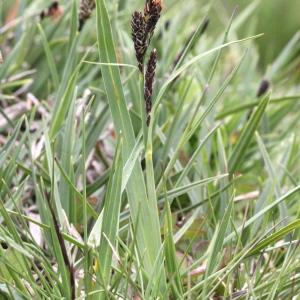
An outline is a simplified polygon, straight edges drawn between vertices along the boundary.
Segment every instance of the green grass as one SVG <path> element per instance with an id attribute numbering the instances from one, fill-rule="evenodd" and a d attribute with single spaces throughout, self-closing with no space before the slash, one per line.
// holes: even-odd
<path id="1" fill-rule="evenodd" d="M 96 7 L 81 32 L 77 32 L 80 1 L 60 1 L 64 11 L 58 19 L 46 18 L 40 21 L 39 12 L 47 9 L 50 1 L 0 2 L 0 48 L 3 58 L 0 73 L 0 299 L 269 299 L 296 299 L 300 293 L 300 254 L 298 245 L 300 221 L 298 200 L 300 195 L 299 158 L 300 141 L 298 136 L 300 111 L 300 92 L 297 80 L 299 37 L 297 33 L 268 67 L 261 70 L 256 42 L 264 43 L 264 36 L 249 20 L 257 16 L 258 1 L 240 10 L 231 11 L 218 1 L 185 1 L 166 0 L 147 54 L 155 47 L 158 54 L 150 124 L 147 128 L 143 99 L 143 79 L 138 69 L 131 34 L 130 22 L 132 12 L 144 8 L 144 1 L 122 0 L 118 1 L 96 0 Z M 272 88 L 259 98 L 257 92 L 263 79 L 269 80 Z"/>

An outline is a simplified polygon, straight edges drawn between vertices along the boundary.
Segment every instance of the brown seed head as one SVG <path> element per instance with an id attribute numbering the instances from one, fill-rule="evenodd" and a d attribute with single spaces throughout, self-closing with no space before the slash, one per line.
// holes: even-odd
<path id="1" fill-rule="evenodd" d="M 147 66 L 145 77 L 144 97 L 146 110 L 147 120 L 147 126 L 149 126 L 151 116 L 150 116 L 152 108 L 152 102 L 153 90 L 155 74 L 156 70 L 157 58 L 157 53 L 156 49 L 153 49 L 150 55 L 150 57 Z"/>
<path id="2" fill-rule="evenodd" d="M 53 3 L 49 6 L 49 10 L 54 9 L 58 9 L 59 8 L 59 4 L 58 1 L 53 1 Z"/>
<path id="3" fill-rule="evenodd" d="M 270 87 L 270 83 L 269 81 L 264 79 L 260 84 L 259 88 L 257 92 L 257 98 L 258 98 L 266 94 L 268 91 Z"/>
<path id="4" fill-rule="evenodd" d="M 54 21 L 58 20 L 61 16 L 63 13 L 63 8 L 60 6 L 58 1 L 53 1 L 48 8 L 40 13 L 40 19 L 42 20 L 47 17 L 49 17 Z"/>
<path id="5" fill-rule="evenodd" d="M 45 11 L 42 11 L 40 14 L 40 19 L 43 20 L 44 19 L 46 15 Z"/>
<path id="6" fill-rule="evenodd" d="M 92 13 L 96 6 L 95 0 L 81 0 L 80 2 L 79 19 L 79 30 L 80 32 L 85 23 L 90 17 Z"/>
<path id="7" fill-rule="evenodd" d="M 148 36 L 148 43 L 149 43 L 151 39 L 157 23 L 160 17 L 160 14 L 162 9 L 161 0 L 146 0 L 146 2 L 144 10 L 144 16 L 146 24 L 146 32 Z"/>
<path id="8" fill-rule="evenodd" d="M 147 40 L 146 30 L 146 26 L 144 18 L 141 12 L 135 12 L 133 13 L 132 18 L 131 24 L 132 32 L 132 39 L 133 39 L 136 56 L 138 63 L 139 69 L 142 73 L 143 71 L 143 66 L 144 58 L 147 48 L 147 44 L 146 40 Z"/>

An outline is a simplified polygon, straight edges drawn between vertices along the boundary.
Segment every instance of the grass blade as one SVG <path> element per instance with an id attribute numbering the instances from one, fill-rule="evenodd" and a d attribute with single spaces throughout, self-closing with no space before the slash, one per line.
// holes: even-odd
<path id="1" fill-rule="evenodd" d="M 256 130 L 263 116 L 269 101 L 270 96 L 268 95 L 262 99 L 261 102 L 256 111 L 253 112 L 247 124 L 243 130 L 240 137 L 238 142 L 235 147 L 232 154 L 231 154 L 228 165 L 230 175 L 231 174 L 232 175 L 237 171 L 238 167 L 242 164 L 243 158 L 247 149 Z"/>
<path id="2" fill-rule="evenodd" d="M 119 226 L 119 222 L 122 192 L 121 192 L 123 164 L 121 155 L 122 147 L 122 136 L 119 137 L 120 141 L 117 149 L 112 168 L 113 172 L 108 184 L 108 188 L 106 194 L 103 215 L 103 219 L 101 231 L 101 235 L 99 251 L 99 272 L 101 272 L 101 275 L 98 274 L 98 280 L 104 284 L 105 288 L 108 284 L 111 270 L 112 256 L 112 251 L 111 247 L 115 247 L 118 228 Z M 103 293 L 101 298 L 106 299 Z"/>
<path id="3" fill-rule="evenodd" d="M 299 219 L 290 223 L 282 228 L 261 241 L 252 249 L 248 255 L 248 257 L 255 255 L 262 251 L 268 246 L 272 243 L 273 243 L 277 242 L 281 240 L 290 233 L 299 228 L 300 226 L 300 221 Z"/>

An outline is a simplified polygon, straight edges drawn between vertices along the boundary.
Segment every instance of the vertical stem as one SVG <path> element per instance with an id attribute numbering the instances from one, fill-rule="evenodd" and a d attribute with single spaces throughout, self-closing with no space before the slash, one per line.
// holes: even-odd
<path id="1" fill-rule="evenodd" d="M 82 175 L 83 197 L 83 203 L 84 207 L 83 214 L 84 238 L 84 279 L 85 291 L 87 295 L 88 293 L 90 284 L 89 283 L 88 277 L 89 271 L 89 257 L 87 241 L 88 237 L 87 228 L 87 207 L 86 184 L 85 163 L 86 158 L 85 139 L 85 109 L 84 107 L 82 114 Z"/>
<path id="2" fill-rule="evenodd" d="M 63 259 L 64 262 L 69 272 L 70 288 L 70 294 L 67 296 L 71 296 L 71 300 L 76 299 L 76 289 L 73 265 L 68 255 L 67 248 L 63 237 L 60 229 L 60 225 L 58 220 L 56 216 L 54 208 L 52 207 L 52 203 L 54 203 L 55 205 L 54 198 L 54 181 L 55 183 L 54 176 L 54 163 L 55 159 L 54 155 L 54 151 L 53 150 L 52 165 L 52 173 L 51 177 L 52 179 L 51 192 L 50 197 L 46 193 L 46 199 L 48 203 L 49 209 L 53 220 L 54 228 L 60 247 Z"/>

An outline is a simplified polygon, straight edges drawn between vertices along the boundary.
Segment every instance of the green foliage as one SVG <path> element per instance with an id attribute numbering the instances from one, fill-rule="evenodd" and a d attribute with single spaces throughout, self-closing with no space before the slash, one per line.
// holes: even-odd
<path id="1" fill-rule="evenodd" d="M 145 1 L 119 1 L 97 0 L 95 9 L 78 32 L 80 1 L 61 1 L 55 15 L 50 13 L 49 2 L 35 0 L 0 3 L 0 49 L 4 59 L 0 69 L 0 299 L 285 299 L 291 299 L 300 293 L 299 252 L 299 156 L 300 142 L 297 134 L 299 127 L 300 90 L 296 84 L 300 35 L 294 33 L 270 59 L 268 69 L 257 65 L 266 56 L 256 49 L 256 42 L 268 49 L 271 42 L 250 22 L 264 14 L 262 1 L 246 2 L 240 11 L 230 9 L 218 1 L 165 1 L 148 52 L 155 47 L 158 52 L 150 124 L 146 124 L 144 97 L 144 76 L 138 69 L 131 35 L 130 18 L 134 11 L 143 9 Z M 264 79 L 269 81 L 271 87 L 261 95 L 257 91 Z M 39 18 L 43 10 L 45 18 Z"/>

